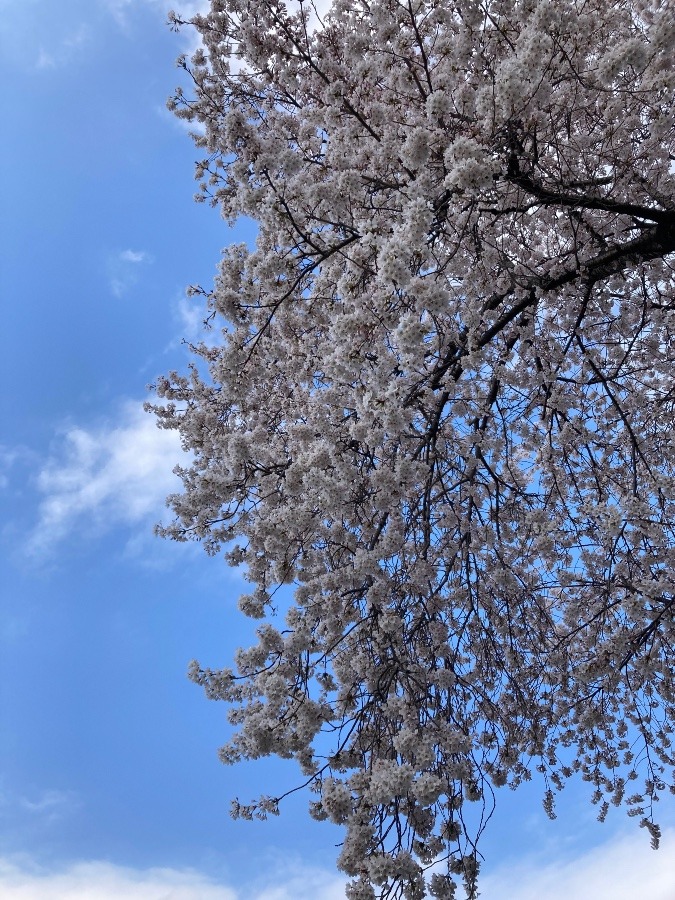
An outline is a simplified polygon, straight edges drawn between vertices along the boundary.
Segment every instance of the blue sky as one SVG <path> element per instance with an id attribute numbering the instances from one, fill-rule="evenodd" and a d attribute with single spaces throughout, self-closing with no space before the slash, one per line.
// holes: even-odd
<path id="1" fill-rule="evenodd" d="M 194 150 L 183 125 L 166 113 L 164 101 L 180 78 L 172 62 L 190 43 L 164 25 L 169 4 L 156 0 L 0 0 L 0 64 L 4 69 L 0 286 L 4 324 L 0 476 L 2 579 L 0 595 L 0 896 L 9 900 L 108 900 L 119 896 L 147 900 L 336 900 L 344 894 L 332 866 L 340 831 L 308 819 L 305 798 L 290 798 L 282 818 L 265 823 L 232 822 L 226 813 L 233 795 L 245 800 L 295 783 L 293 767 L 270 760 L 228 770 L 215 754 L 228 733 L 223 708 L 208 702 L 184 675 L 192 657 L 212 666 L 228 663 L 236 646 L 248 643 L 253 630 L 235 610 L 240 581 L 220 560 L 209 559 L 197 546 L 176 546 L 152 537 L 152 524 L 164 516 L 163 497 L 178 485 L 170 470 L 182 457 L 175 437 L 159 431 L 141 409 L 146 387 L 157 375 L 188 362 L 180 339 L 197 337 L 202 314 L 183 292 L 188 283 L 210 284 L 222 247 L 235 240 L 253 239 L 250 223 L 230 231 L 214 211 L 192 202 Z M 556 822 L 550 824 L 541 810 L 539 786 L 518 793 L 502 792 L 498 812 L 484 842 L 487 900 L 558 897 L 671 900 L 675 895 L 674 832 L 667 829 L 662 852 L 650 852 L 647 836 L 617 810 L 606 826 L 596 825 L 584 786 L 570 786 Z M 675 823 L 672 804 L 661 817 L 666 825 Z"/>

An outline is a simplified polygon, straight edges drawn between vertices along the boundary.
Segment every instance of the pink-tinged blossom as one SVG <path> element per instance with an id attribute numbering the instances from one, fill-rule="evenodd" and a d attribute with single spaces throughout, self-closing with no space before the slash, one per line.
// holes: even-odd
<path id="1" fill-rule="evenodd" d="M 454 897 L 458 881 L 476 896 L 477 846 L 497 788 L 541 776 L 544 808 L 553 817 L 555 794 L 570 776 L 581 775 L 603 820 L 611 805 L 624 805 L 658 844 L 653 805 L 673 784 L 675 501 L 675 186 L 674 159 L 675 13 L 671 0 L 468 0 L 460 4 L 335 1 L 325 16 L 310 3 L 288 8 L 271 0 L 212 0 L 210 13 L 195 19 L 205 50 L 181 64 L 193 78 L 192 94 L 179 92 L 171 103 L 178 115 L 201 126 L 200 196 L 219 208 L 227 222 L 246 214 L 260 225 L 255 250 L 237 245 L 225 250 L 213 291 L 202 292 L 222 342 L 195 347 L 200 367 L 157 380 L 159 425 L 178 430 L 193 459 L 181 473 L 185 490 L 170 499 L 176 518 L 162 533 L 177 540 L 197 539 L 244 570 L 251 586 L 239 609 L 260 622 L 257 645 L 237 653 L 233 671 L 191 666 L 191 678 L 229 706 L 235 736 L 220 753 L 226 763 L 274 754 L 296 760 L 311 793 L 310 813 L 346 829 L 337 865 L 353 879 L 346 892 L 352 899 Z M 245 818 L 278 813 L 280 797 L 234 807 Z"/>

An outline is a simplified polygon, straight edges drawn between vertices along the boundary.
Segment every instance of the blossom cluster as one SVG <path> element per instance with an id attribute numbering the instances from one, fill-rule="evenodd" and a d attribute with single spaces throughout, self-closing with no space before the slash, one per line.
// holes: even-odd
<path id="1" fill-rule="evenodd" d="M 192 290 L 223 339 L 194 347 L 197 365 L 157 380 L 155 412 L 162 427 L 178 429 L 192 457 L 181 471 L 184 490 L 169 499 L 176 518 L 160 531 L 175 540 L 196 539 L 243 570 L 251 585 L 239 609 L 259 622 L 257 644 L 237 653 L 234 669 L 191 668 L 191 676 L 213 698 L 227 701 L 235 735 L 220 755 L 228 763 L 275 754 L 296 760 L 311 791 L 311 813 L 345 828 L 338 866 L 353 879 L 346 892 L 351 899 L 454 897 L 458 880 L 476 896 L 477 846 L 497 788 L 541 776 L 545 809 L 553 816 L 555 793 L 574 774 L 588 782 L 602 819 L 611 805 L 624 804 L 658 842 L 653 805 L 673 784 L 675 582 L 675 196 L 673 102 L 675 91 L 675 16 L 671 0 L 412 0 L 335 0 L 329 10 L 268 0 L 212 0 L 209 13 L 194 18 L 205 48 L 181 64 L 193 82 L 171 102 L 178 115 L 200 126 L 199 193 L 231 222 L 244 215 L 258 222 L 257 245 L 228 247 L 212 290 Z M 281 798 L 265 798 L 234 810 L 244 817 L 277 813 Z"/>

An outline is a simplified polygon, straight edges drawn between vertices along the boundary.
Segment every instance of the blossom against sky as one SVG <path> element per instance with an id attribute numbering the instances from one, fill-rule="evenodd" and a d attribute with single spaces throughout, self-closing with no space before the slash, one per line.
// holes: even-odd
<path id="1" fill-rule="evenodd" d="M 174 435 L 157 431 L 141 411 L 146 386 L 161 373 L 187 365 L 180 338 L 196 339 L 201 311 L 184 294 L 185 285 L 201 281 L 208 288 L 223 246 L 253 237 L 250 226 L 229 230 L 214 211 L 192 203 L 194 150 L 183 126 L 166 112 L 165 101 L 180 77 L 172 62 L 190 41 L 165 27 L 168 4 L 155 0 L 70 0 L 66 5 L 40 0 L 0 0 L 0 58 L 6 85 L 2 153 L 2 290 L 5 328 L 0 469 L 3 570 L 0 610 L 0 894 L 10 900 L 132 897 L 147 900 L 172 892 L 179 900 L 336 900 L 342 889 L 332 867 L 339 830 L 309 820 L 305 797 L 290 797 L 282 817 L 265 823 L 231 822 L 227 814 L 231 797 L 249 798 L 296 784 L 293 768 L 273 761 L 225 769 L 215 755 L 228 734 L 223 708 L 209 703 L 184 675 L 192 657 L 213 666 L 226 663 L 253 632 L 235 608 L 242 581 L 195 546 L 170 545 L 152 536 L 153 523 L 167 516 L 162 497 L 179 485 L 170 470 L 182 459 Z M 584 787 L 570 787 L 558 821 L 547 823 L 535 788 L 516 795 L 503 791 L 493 830 L 487 833 L 485 898 L 527 900 L 544 883 L 549 898 L 635 897 L 631 871 L 655 879 L 647 894 L 656 900 L 674 896 L 673 832 L 667 832 L 659 855 L 649 850 L 647 836 L 636 828 L 611 843 L 628 825 L 620 812 L 603 828 L 595 824 Z"/>

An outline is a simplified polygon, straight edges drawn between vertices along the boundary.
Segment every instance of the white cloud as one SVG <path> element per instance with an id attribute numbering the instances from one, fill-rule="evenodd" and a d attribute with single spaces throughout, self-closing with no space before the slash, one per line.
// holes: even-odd
<path id="1" fill-rule="evenodd" d="M 175 315 L 181 334 L 181 338 L 191 342 L 195 342 L 203 336 L 205 316 L 206 309 L 203 303 L 199 303 L 197 298 L 192 298 L 185 296 L 181 296 L 175 306 Z"/>
<path id="2" fill-rule="evenodd" d="M 11 834 L 14 840 L 30 842 L 31 847 L 39 846 L 46 835 L 57 833 L 82 806 L 82 800 L 76 791 L 50 788 L 25 787 L 22 792 L 17 791 L 9 778 L 0 775 L 0 829 L 5 837 Z M 0 873 L 4 861 L 0 855 Z M 0 897 L 4 897 L 0 879 Z"/>
<path id="3" fill-rule="evenodd" d="M 61 436 L 53 454 L 43 465 L 37 476 L 37 486 L 43 498 L 39 508 L 39 521 L 30 541 L 29 551 L 33 554 L 47 550 L 71 532 L 85 528 L 103 531 L 116 525 L 148 524 L 161 516 L 166 495 L 179 489 L 180 484 L 171 471 L 177 463 L 185 463 L 187 458 L 181 449 L 178 433 L 157 428 L 153 416 L 144 412 L 140 403 L 128 402 L 122 408 L 118 421 L 95 429 L 72 427 Z"/>
<path id="4" fill-rule="evenodd" d="M 228 888 L 217 885 L 195 872 L 164 869 L 134 870 L 116 866 L 103 862 L 89 862 L 77 863 L 61 871 L 46 872 L 27 864 L 22 865 L 9 861 L 0 861 L 0 895 L 6 900 L 118 900 L 123 897 L 127 900 L 237 900 L 236 895 Z"/>
<path id="5" fill-rule="evenodd" d="M 108 260 L 109 287 L 112 293 L 118 298 L 123 296 L 137 282 L 139 277 L 137 269 L 141 264 L 152 263 L 153 259 L 147 251 L 127 249 L 118 253 Z"/>
<path id="6" fill-rule="evenodd" d="M 9 484 L 9 472 L 16 461 L 20 452 L 16 449 L 0 445 L 0 489 L 6 488 Z"/>
<path id="7" fill-rule="evenodd" d="M 66 36 L 59 42 L 52 45 L 47 49 L 42 45 L 39 50 L 36 65 L 38 69 L 51 69 L 67 65 L 80 50 L 85 45 L 89 42 L 91 35 L 90 28 L 85 24 L 80 24 L 76 29 Z"/>
<path id="8" fill-rule="evenodd" d="M 136 9 L 142 6 L 149 6 L 154 8 L 166 19 L 170 10 L 175 10 L 183 19 L 188 19 L 197 14 L 205 14 L 210 9 L 210 0 L 103 0 L 103 4 L 122 28 L 128 28 L 130 23 L 130 17 Z"/>
<path id="9" fill-rule="evenodd" d="M 81 804 L 75 792 L 48 788 L 40 790 L 35 790 L 26 794 L 19 794 L 6 785 L 6 780 L 3 776 L 0 780 L 0 818 L 16 820 L 25 816 L 39 818 L 41 822 L 57 820 L 71 812 Z"/>
<path id="10" fill-rule="evenodd" d="M 205 15 L 209 12 L 211 5 L 211 0 L 101 0 L 104 6 L 123 30 L 128 33 L 133 29 L 133 14 L 142 7 L 151 8 L 156 12 L 157 16 L 167 22 L 169 13 L 174 10 L 183 21 L 188 21 L 196 15 Z M 179 41 L 180 45 L 177 49 L 191 56 L 199 47 L 203 46 L 201 37 L 196 29 L 186 26 L 179 30 Z M 191 130 L 197 131 L 201 130 L 198 126 L 194 125 Z"/>
<path id="11" fill-rule="evenodd" d="M 210 10 L 211 4 L 210 0 L 145 0 L 163 9 L 168 13 L 172 9 L 179 13 L 182 17 L 186 19 L 198 14 L 205 15 Z"/>
<path id="12" fill-rule="evenodd" d="M 275 872 L 265 885 L 249 886 L 244 893 L 224 884 L 215 882 L 197 871 L 160 868 L 142 870 L 123 867 L 104 862 L 79 862 L 56 871 L 47 871 L 36 866 L 28 859 L 0 859 L 0 896 L 5 900 L 123 900 L 344 900 L 343 882 L 337 876 L 312 869 Z"/>
<path id="13" fill-rule="evenodd" d="M 171 350 L 184 342 L 195 344 L 202 343 L 210 347 L 215 347 L 221 345 L 223 339 L 222 335 L 223 321 L 221 317 L 210 317 L 210 313 L 202 296 L 189 297 L 182 294 L 172 304 L 171 310 L 176 329 L 176 338 L 169 343 L 166 350 Z"/>
<path id="14" fill-rule="evenodd" d="M 482 879 L 480 890 L 485 900 L 637 900 L 642 897 L 651 900 L 673 900 L 675 896 L 675 829 L 664 830 L 660 850 L 651 850 L 648 833 L 635 827 L 630 833 L 592 849 L 577 858 L 560 861 L 524 861 L 520 864 L 501 867 Z"/>
<path id="15" fill-rule="evenodd" d="M 216 881 L 195 870 L 164 868 L 139 869 L 119 866 L 100 861 L 74 863 L 58 869 L 42 869 L 28 857 L 0 858 L 0 896 L 5 900 L 180 900 L 344 900 L 344 880 L 337 873 L 290 862 L 280 866 L 261 859 L 260 871 L 265 874 L 252 880 L 247 873 L 237 873 L 236 884 Z M 663 848 L 657 852 L 651 850 L 646 835 L 638 830 L 593 849 L 575 859 L 558 862 L 524 860 L 521 864 L 504 866 L 481 878 L 480 891 L 484 900 L 635 900 L 642 897 L 651 900 L 673 900 L 675 896 L 675 867 L 672 862 L 675 845 L 675 830 L 664 831 Z"/>
<path id="16" fill-rule="evenodd" d="M 41 817 L 45 815 L 52 816 L 59 815 L 63 809 L 71 807 L 73 803 L 73 795 L 63 791 L 48 789 L 37 796 L 33 797 L 24 796 L 18 798 L 18 805 L 26 811 L 33 814 L 38 813 Z"/>
<path id="17" fill-rule="evenodd" d="M 58 17 L 50 16 L 49 4 L 42 0 L 0 0 L 0 39 L 5 60 L 12 63 L 13 68 L 49 71 L 71 63 L 82 55 L 82 51 L 90 42 L 92 31 L 88 23 L 72 19 L 79 14 L 75 11 L 70 13 L 62 8 Z"/>
<path id="18" fill-rule="evenodd" d="M 138 0 L 103 0 L 103 4 L 120 26 L 126 28 L 129 23 L 128 14 L 130 10 L 139 5 Z"/>
<path id="19" fill-rule="evenodd" d="M 264 877 L 252 882 L 237 893 L 237 900 L 345 900 L 345 879 L 336 872 L 330 872 L 316 868 L 295 865 L 291 862 L 283 866 L 270 866 Z"/>
<path id="20" fill-rule="evenodd" d="M 129 249 L 121 252 L 119 257 L 121 261 L 137 264 L 148 260 L 149 256 L 145 251 L 136 251 Z"/>

